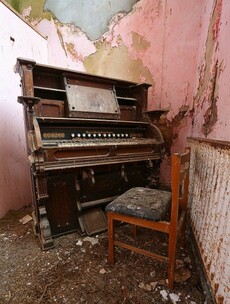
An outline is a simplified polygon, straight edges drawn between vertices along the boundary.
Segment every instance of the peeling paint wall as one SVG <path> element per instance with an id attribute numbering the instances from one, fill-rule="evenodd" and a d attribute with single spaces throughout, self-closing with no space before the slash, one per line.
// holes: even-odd
<path id="1" fill-rule="evenodd" d="M 196 84 L 194 95 L 192 130 L 192 135 L 198 137 L 205 137 L 215 139 L 230 141 L 230 121 L 229 117 L 230 109 L 229 105 L 230 89 L 229 83 L 230 77 L 230 67 L 229 44 L 227 37 L 229 36 L 230 30 L 229 16 L 230 8 L 230 1 L 214 0 L 212 1 L 207 1 L 202 13 L 201 36 L 201 40 L 198 58 L 198 64 Z"/>
<path id="2" fill-rule="evenodd" d="M 28 0 L 7 0 L 47 38 L 48 48 L 48 64 L 60 66 L 105 76 L 124 79 L 139 82 L 146 82 L 151 83 L 152 87 L 149 91 L 148 108 L 151 110 L 167 108 L 168 112 L 166 124 L 170 126 L 169 134 L 172 138 L 171 143 L 172 151 L 178 151 L 184 148 L 187 136 L 190 132 L 191 126 L 191 120 L 188 112 L 179 122 L 175 119 L 180 113 L 180 108 L 184 106 L 192 107 L 194 82 L 201 20 L 201 16 L 204 0 L 182 1 L 152 0 L 126 1 L 130 6 L 124 7 L 124 1 L 102 1 L 90 9 L 88 1 L 69 1 L 67 11 L 62 6 L 64 2 L 40 0 L 36 1 Z M 101 11 L 106 12 L 106 5 L 110 5 L 114 10 L 110 13 L 111 19 L 105 16 L 106 24 L 105 28 L 100 22 L 94 26 L 99 27 L 101 36 L 90 36 L 87 30 L 73 13 L 80 9 L 83 4 L 89 9 L 84 9 L 84 22 L 102 5 Z M 162 166 L 162 183 L 170 183 L 170 160 L 167 156 Z M 89 24 L 93 23 L 90 18 Z"/>
<path id="3" fill-rule="evenodd" d="M 171 144 L 172 152 L 182 150 L 186 144 L 186 138 L 191 130 L 191 119 L 188 111 L 179 124 L 174 124 L 176 115 L 180 115 L 180 107 L 185 106 L 192 108 L 194 84 L 198 50 L 202 9 L 205 1 L 198 0 L 178 2 L 179 1 L 142 0 L 129 2 L 132 4 L 136 3 L 127 13 L 121 12 L 114 15 L 107 25 L 107 31 L 96 39 L 90 39 L 85 29 L 78 24 L 76 18 L 73 23 L 71 12 L 67 18 L 68 12 L 60 12 L 59 7 L 55 8 L 55 4 L 50 8 L 52 12 L 49 17 L 44 17 L 45 12 L 33 7 L 31 2 L 32 9 L 28 15 L 28 19 L 32 21 L 41 32 L 48 37 L 49 64 L 59 65 L 105 76 L 124 79 L 139 82 L 147 82 L 153 85 L 149 92 L 148 108 L 152 110 L 168 108 L 167 123 L 171 128 L 169 133 L 172 137 Z M 161 183 L 170 184 L 170 160 L 167 156 L 162 164 Z M 86 16 L 92 12 L 95 8 L 84 10 Z M 73 12 L 77 9 L 76 1 L 71 6 Z M 46 6 L 50 3 L 39 0 Z M 30 9 L 23 7 L 22 13 Z M 37 17 L 33 12 L 37 10 Z M 109 1 L 101 1 L 108 4 Z M 29 0 L 23 0 L 22 3 Z"/>
<path id="4" fill-rule="evenodd" d="M 200 41 L 200 28 L 202 17 L 202 12 L 205 1 L 164 1 L 164 13 L 163 40 L 161 68 L 158 80 L 160 85 L 159 96 L 160 108 L 169 110 L 167 117 L 167 123 L 170 127 L 171 135 L 171 153 L 183 151 L 187 143 L 187 137 L 191 131 L 191 116 L 190 111 L 192 108 L 194 86 L 196 77 L 197 58 Z M 170 184 L 171 174 L 170 170 L 171 166 L 171 161 L 168 155 L 164 160 L 161 167 L 161 182 L 165 184 Z M 186 113 L 180 110 L 184 108 L 188 109 Z M 152 108 L 157 108 L 153 101 Z"/>
<path id="5" fill-rule="evenodd" d="M 9 209 L 17 209 L 31 203 L 31 196 L 29 176 L 29 168 L 27 162 L 24 125 L 23 116 L 23 110 L 21 105 L 17 103 L 17 97 L 21 95 L 20 81 L 20 77 L 15 71 L 16 58 L 21 57 L 32 58 L 41 62 L 47 63 L 47 49 L 46 40 L 23 21 L 3 4 L 0 1 L 0 14 L 1 18 L 0 29 L 0 64 L 1 68 L 0 79 L 0 138 L 1 142 L 0 155 L 0 217 L 4 215 Z"/>
<path id="6" fill-rule="evenodd" d="M 78 1 L 72 0 L 67 1 L 57 0 L 46 0 L 44 7 L 45 10 L 48 10 L 54 14 L 58 19 L 61 23 L 68 24 L 73 24 L 81 29 L 87 36 L 91 40 L 96 40 L 100 38 L 104 33 L 108 31 L 109 22 L 115 15 L 120 14 L 125 14 L 131 11 L 132 7 L 138 0 L 82 0 Z"/>
<path id="7" fill-rule="evenodd" d="M 181 124 L 173 128 L 172 152 L 185 148 L 186 136 L 192 132 L 195 136 L 218 137 L 222 129 L 229 127 L 229 121 L 225 109 L 227 105 L 227 99 L 229 95 L 224 85 L 229 77 L 227 66 L 229 65 L 227 41 L 225 38 L 229 30 L 228 16 L 229 4 L 221 0 L 198 0 L 178 2 L 165 0 L 115 1 L 69 1 L 68 5 L 62 1 L 44 0 L 35 1 L 29 0 L 7 0 L 26 18 L 42 32 L 48 39 L 48 51 L 49 63 L 92 73 L 137 81 L 143 81 L 150 82 L 153 86 L 149 94 L 149 109 L 169 109 L 167 117 L 169 123 L 173 123 L 173 118 L 179 114 L 180 106 L 189 106 L 189 110 Z M 93 21 L 96 16 L 99 21 Z M 223 132 L 220 138 L 224 138 Z"/>
<path id="8" fill-rule="evenodd" d="M 145 1 L 132 1 L 132 3 L 137 2 L 133 7 L 131 11 L 126 13 L 120 12 L 112 17 L 108 25 L 107 31 L 96 40 L 90 40 L 83 29 L 73 24 L 68 24 L 62 23 L 54 16 L 49 20 L 39 13 L 37 17 L 32 19 L 33 24 L 48 38 L 49 60 L 50 64 L 57 64 L 63 66 L 101 75 L 136 81 L 146 81 L 151 83 L 155 86 L 153 75 L 155 72 L 153 66 L 158 70 L 157 75 L 160 71 L 161 52 L 163 35 L 162 34 L 163 8 L 160 1 Z M 157 42 L 152 43 L 152 38 L 153 34 Z M 151 93 L 152 96 L 158 92 L 154 89 Z M 150 56 L 154 57 L 150 61 Z"/>
<path id="9" fill-rule="evenodd" d="M 191 134 L 193 137 L 206 138 L 211 140 L 211 144 L 207 141 L 191 141 L 192 153 L 192 164 L 190 188 L 190 216 L 193 230 L 207 276 L 211 283 L 212 290 L 218 304 L 228 304 L 230 300 L 229 294 L 230 279 L 230 238 L 229 215 L 230 206 L 229 191 L 229 183 L 230 161 L 229 149 L 230 135 L 230 121 L 229 117 L 230 111 L 230 88 L 229 84 L 230 78 L 230 67 L 229 44 L 228 37 L 230 33 L 230 25 L 229 21 L 230 13 L 230 1 L 214 0 L 205 2 L 203 9 L 200 36 L 200 45 L 197 57 L 196 84 L 194 90 L 193 106 L 191 112 Z M 218 143 L 214 141 L 219 139 L 228 143 Z"/>
<path id="10" fill-rule="evenodd" d="M 49 60 L 50 64 L 68 67 L 88 72 L 136 81 L 146 81 L 151 83 L 153 87 L 149 95 L 149 109 L 155 109 L 166 107 L 170 107 L 169 119 L 176 115 L 181 105 L 190 103 L 192 99 L 192 92 L 194 85 L 194 74 L 196 63 L 196 54 L 199 43 L 198 39 L 201 14 L 203 1 L 196 0 L 180 3 L 176 1 L 145 0 L 133 1 L 71 1 L 66 2 L 49 0 L 41 0 L 37 1 L 27 0 L 16 1 L 8 0 L 10 4 L 15 3 L 19 12 L 41 31 L 48 39 Z M 173 80 L 174 86 L 170 86 Z"/>
<path id="11" fill-rule="evenodd" d="M 101 75 L 141 82 L 145 81 L 152 84 L 149 94 L 149 109 L 169 108 L 168 119 L 170 123 L 178 113 L 181 106 L 186 105 L 192 105 L 194 82 L 202 11 L 205 1 L 196 0 L 179 2 L 163 0 L 117 1 L 70 1 L 66 2 L 53 0 L 41 0 L 37 1 L 27 0 L 13 1 L 18 3 L 17 9 L 48 38 L 49 63 Z M 190 121 L 186 118 L 181 125 L 174 128 L 173 145 L 177 151 L 185 146 L 186 134 L 190 131 Z M 8 0 L 11 4 L 13 0 Z"/>
<path id="12" fill-rule="evenodd" d="M 171 138 L 171 151 L 181 151 L 186 144 L 187 135 L 218 137 L 219 131 L 229 126 L 226 111 L 228 93 L 224 85 L 229 77 L 226 67 L 228 63 L 227 52 L 227 42 L 224 38 L 230 25 L 220 21 L 227 18 L 228 4 L 224 2 L 225 10 L 223 10 L 222 0 L 215 0 L 211 1 L 203 0 L 184 1 L 152 0 L 128 1 L 129 6 L 123 7 L 124 3 L 117 1 L 107 1 L 93 2 L 94 7 L 90 7 L 88 1 L 68 1 L 68 9 L 63 8 L 67 3 L 49 0 L 40 0 L 36 1 L 28 0 L 8 0 L 13 6 L 43 34 L 47 36 L 49 64 L 61 66 L 96 74 L 141 82 L 145 81 L 151 83 L 152 87 L 149 91 L 148 109 L 153 110 L 168 109 L 166 124 L 170 126 L 169 134 Z M 96 36 L 89 34 L 85 25 L 92 25 L 87 16 L 96 14 L 96 10 L 106 11 L 107 5 L 114 9 L 104 18 L 105 24 L 100 22 L 94 25 L 100 29 Z M 170 164 L 167 156 L 162 166 L 162 183 L 170 183 Z M 175 118 L 180 114 L 180 107 L 188 107 L 188 110 L 178 124 Z M 83 9 L 84 21 L 80 20 L 78 15 L 72 13 Z M 220 137 L 226 136 L 224 131 Z"/>

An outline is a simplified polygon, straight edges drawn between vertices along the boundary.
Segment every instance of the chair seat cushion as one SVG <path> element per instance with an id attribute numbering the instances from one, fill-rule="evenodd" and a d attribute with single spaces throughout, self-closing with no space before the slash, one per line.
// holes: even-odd
<path id="1" fill-rule="evenodd" d="M 161 190 L 138 187 L 134 187 L 136 188 L 132 188 L 117 198 L 106 206 L 105 211 L 110 212 L 119 213 L 128 216 L 132 216 L 149 220 L 159 221 L 164 217 L 166 213 L 169 208 L 171 199 L 171 192 Z"/>

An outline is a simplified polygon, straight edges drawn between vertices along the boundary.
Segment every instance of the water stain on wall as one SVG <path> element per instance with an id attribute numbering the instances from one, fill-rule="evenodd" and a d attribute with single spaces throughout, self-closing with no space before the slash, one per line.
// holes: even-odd
<path id="1" fill-rule="evenodd" d="M 142 36 L 135 32 L 132 32 L 132 41 L 133 39 L 132 47 L 137 50 L 139 51 L 144 50 L 146 50 L 149 46 L 150 48 L 150 42 L 146 41 Z"/>
<path id="2" fill-rule="evenodd" d="M 97 47 L 97 52 L 87 57 L 84 62 L 85 69 L 90 73 L 102 75 L 109 77 L 118 78 L 138 82 L 144 81 L 151 84 L 154 84 L 154 81 L 150 72 L 147 67 L 145 67 L 140 59 L 132 59 L 129 54 L 128 48 L 124 45 L 117 47 L 112 48 L 111 46 L 105 44 L 105 42 L 101 42 Z"/>

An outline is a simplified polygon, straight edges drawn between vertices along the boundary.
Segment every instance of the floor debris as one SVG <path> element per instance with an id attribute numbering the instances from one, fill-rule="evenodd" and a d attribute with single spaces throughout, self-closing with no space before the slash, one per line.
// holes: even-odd
<path id="1" fill-rule="evenodd" d="M 175 303 L 179 301 L 180 299 L 180 298 L 177 294 L 173 293 L 169 293 L 169 296 L 173 303 Z"/>
<path id="2" fill-rule="evenodd" d="M 98 239 L 97 238 L 86 236 L 88 237 L 84 237 L 83 240 L 83 241 L 87 241 L 91 243 L 91 245 L 99 244 L 98 243 Z"/>
<path id="3" fill-rule="evenodd" d="M 94 237 L 83 237 L 77 233 L 66 235 L 55 239 L 55 248 L 44 252 L 40 249 L 38 239 L 34 236 L 31 220 L 23 225 L 18 220 L 31 213 L 30 207 L 15 212 L 9 212 L 6 217 L 0 220 L 0 271 L 1 275 L 0 284 L 0 304 L 55 304 L 76 304 L 80 303 L 87 304 L 162 304 L 205 304 L 205 298 L 203 294 L 197 287 L 197 276 L 196 269 L 193 259 L 189 242 L 187 242 L 185 250 L 178 249 L 177 260 L 182 260 L 183 264 L 178 270 L 183 271 L 190 265 L 189 273 L 184 274 L 183 280 L 175 284 L 174 290 L 169 290 L 167 283 L 167 264 L 133 253 L 122 248 L 116 248 L 116 265 L 109 265 L 107 261 L 107 232 Z M 137 242 L 151 249 L 167 253 L 166 240 L 161 234 L 154 234 L 146 230 L 139 229 L 138 233 Z M 118 229 L 118 234 L 123 238 L 134 242 L 130 227 L 122 225 Z"/>
<path id="4" fill-rule="evenodd" d="M 168 294 L 166 290 L 161 290 L 160 293 L 162 296 L 162 297 L 164 300 L 168 300 Z"/>
<path id="5" fill-rule="evenodd" d="M 178 283 L 182 283 L 188 280 L 191 276 L 191 272 L 187 269 L 185 267 L 181 267 L 181 268 L 175 270 L 174 279 L 175 282 Z"/>
<path id="6" fill-rule="evenodd" d="M 26 215 L 18 221 L 24 225 L 33 219 L 32 218 L 31 216 L 27 214 L 28 215 Z"/>

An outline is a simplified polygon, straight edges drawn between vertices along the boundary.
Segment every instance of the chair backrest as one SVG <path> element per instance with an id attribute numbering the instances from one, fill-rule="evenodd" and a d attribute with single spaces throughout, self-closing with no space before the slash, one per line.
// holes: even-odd
<path id="1" fill-rule="evenodd" d="M 188 195 L 189 178 L 190 158 L 190 148 L 186 148 L 186 149 L 185 153 L 177 153 L 173 154 L 172 159 L 172 164 L 171 185 L 172 195 L 171 218 L 171 222 L 177 223 L 178 217 L 179 208 L 180 208 L 185 211 L 187 207 Z"/>

